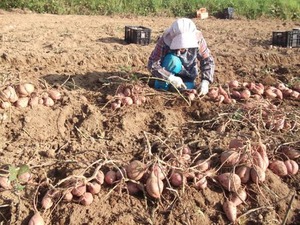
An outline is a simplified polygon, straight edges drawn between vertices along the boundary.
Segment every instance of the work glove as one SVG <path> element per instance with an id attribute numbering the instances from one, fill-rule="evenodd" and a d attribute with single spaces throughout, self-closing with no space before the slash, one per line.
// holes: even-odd
<path id="1" fill-rule="evenodd" d="M 180 88 L 187 89 L 187 88 L 182 79 L 179 77 L 172 74 L 168 77 L 168 80 L 171 84 L 177 88 Z"/>
<path id="2" fill-rule="evenodd" d="M 201 83 L 200 87 L 200 91 L 199 96 L 203 95 L 203 96 L 207 94 L 209 90 L 209 81 L 205 80 L 204 79 Z"/>

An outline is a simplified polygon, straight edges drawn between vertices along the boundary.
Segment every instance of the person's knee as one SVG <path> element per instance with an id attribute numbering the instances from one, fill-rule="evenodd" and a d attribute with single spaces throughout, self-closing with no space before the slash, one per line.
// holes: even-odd
<path id="1" fill-rule="evenodd" d="M 151 79 L 151 77 L 147 82 L 147 83 L 149 87 L 154 88 L 155 84 L 155 79 Z"/>
<path id="2" fill-rule="evenodd" d="M 158 90 L 161 90 L 168 91 L 170 87 L 170 84 L 164 81 L 159 80 L 155 80 L 154 84 L 154 88 Z"/>
<path id="3" fill-rule="evenodd" d="M 174 74 L 178 74 L 182 69 L 182 63 L 180 59 L 180 58 L 175 55 L 171 53 L 168 53 L 164 58 L 162 62 L 162 67 L 166 68 L 164 69 Z"/>
<path id="4" fill-rule="evenodd" d="M 185 82 L 184 80 L 184 84 L 186 85 L 187 89 L 195 89 L 196 88 L 195 83 L 194 81 L 189 81 Z"/>

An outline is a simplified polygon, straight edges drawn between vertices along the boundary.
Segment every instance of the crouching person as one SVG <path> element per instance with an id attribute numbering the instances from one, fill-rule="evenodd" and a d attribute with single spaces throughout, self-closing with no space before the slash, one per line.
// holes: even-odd
<path id="1" fill-rule="evenodd" d="M 181 90 L 190 89 L 199 89 L 201 95 L 207 95 L 209 88 L 209 84 L 213 82 L 214 72 L 214 61 L 206 42 L 202 35 L 202 32 L 198 30 L 192 20 L 186 18 L 182 18 L 176 20 L 163 34 L 159 39 L 149 58 L 148 64 L 148 68 L 151 74 L 158 79 L 152 79 L 154 80 L 153 84 L 154 88 L 168 91 L 173 86 Z M 199 87 L 196 87 L 195 80 L 200 73 L 201 75 L 201 82 Z"/>

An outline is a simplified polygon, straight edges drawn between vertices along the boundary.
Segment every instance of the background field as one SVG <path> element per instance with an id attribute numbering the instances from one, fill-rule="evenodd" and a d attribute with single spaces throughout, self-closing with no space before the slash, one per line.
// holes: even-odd
<path id="1" fill-rule="evenodd" d="M 5 174 L 8 165 L 28 165 L 33 176 L 23 190 L 0 190 L 0 224 L 27 224 L 34 211 L 34 202 L 47 224 L 93 225 L 98 224 L 132 225 L 137 224 L 162 225 L 187 224 L 229 224 L 221 205 L 231 193 L 223 189 L 211 173 L 208 182 L 208 187 L 198 191 L 190 180 L 184 187 L 175 188 L 167 185 L 160 200 L 155 200 L 144 194 L 129 195 L 126 190 L 103 184 L 100 192 L 90 206 L 84 206 L 75 201 L 69 203 L 58 201 L 48 210 L 41 208 L 41 201 L 45 193 L 67 177 L 74 175 L 90 176 L 97 165 L 107 159 L 113 161 L 100 167 L 103 172 L 127 165 L 130 160 L 137 159 L 153 164 L 171 149 L 178 155 L 184 146 L 189 146 L 192 152 L 192 158 L 212 159 L 211 169 L 218 169 L 220 165 L 220 154 L 227 150 L 230 139 L 239 138 L 249 142 L 261 141 L 266 144 L 269 159 L 287 159 L 280 152 L 280 146 L 289 146 L 299 150 L 300 124 L 299 99 L 288 98 L 271 100 L 264 97 L 259 100 L 239 101 L 235 104 L 220 104 L 206 97 L 196 99 L 189 104 L 176 93 L 166 93 L 153 90 L 145 82 L 150 75 L 146 67 L 148 59 L 157 39 L 176 17 L 154 17 L 147 14 L 154 9 L 144 12 L 147 16 L 133 15 L 128 12 L 124 15 L 100 15 L 101 9 L 95 10 L 95 15 L 71 15 L 38 14 L 18 8 L 11 11 L 0 11 L 0 88 L 30 81 L 37 89 L 37 93 L 41 95 L 53 87 L 62 93 L 62 98 L 51 107 L 40 105 L 35 107 L 0 109 L 1 120 L 0 129 L 0 154 L 1 174 Z M 300 26 L 299 20 L 283 20 L 279 18 L 260 18 L 253 21 L 243 17 L 228 20 L 211 17 L 205 20 L 192 19 L 201 30 L 216 61 L 215 81 L 210 87 L 226 86 L 228 81 L 235 79 L 241 82 L 260 82 L 267 87 L 281 82 L 291 88 L 300 81 L 300 48 L 284 48 L 271 46 L 272 32 L 290 30 Z M 257 186 L 253 181 L 243 185 L 248 193 L 246 202 L 238 207 L 238 224 L 299 224 L 300 216 L 299 205 L 300 175 L 279 177 L 268 169 L 266 173 L 266 181 Z M 147 100 L 143 105 L 126 106 L 114 111 L 110 104 L 120 85 L 140 85 Z M 142 25 L 152 29 L 150 45 L 143 46 L 124 42 L 124 29 L 126 25 Z M 265 125 L 263 118 L 273 122 L 283 118 L 294 126 L 275 130 Z M 53 13 L 86 12 L 81 9 L 77 12 L 75 7 L 53 7 L 58 1 L 50 1 Z M 41 12 L 45 12 L 44 3 L 39 0 Z M 233 168 L 222 168 L 219 172 L 233 171 Z M 30 4 L 35 2 L 26 0 L 26 6 Z M 262 113 L 270 105 L 272 109 Z M 11 1 L 1 1 L 2 5 Z"/>
<path id="2" fill-rule="evenodd" d="M 220 16 L 219 13 L 228 7 L 233 7 L 238 15 L 252 19 L 264 16 L 269 17 L 295 20 L 300 19 L 300 5 L 298 0 L 178 0 L 174 1 L 168 0 L 114 0 L 110 1 L 102 0 L 37 0 L 17 0 L 13 1 L 7 0 L 2 0 L 0 3 L 0 8 L 6 9 L 17 8 L 26 9 L 41 13 L 68 14 L 87 14 L 104 15 L 119 14 L 138 15 L 183 16 L 194 16 L 197 9 L 203 7 L 207 8 L 211 15 Z"/>

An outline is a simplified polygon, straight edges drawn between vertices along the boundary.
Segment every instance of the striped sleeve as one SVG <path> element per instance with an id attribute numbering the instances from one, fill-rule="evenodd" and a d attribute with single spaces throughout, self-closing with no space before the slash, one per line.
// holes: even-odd
<path id="1" fill-rule="evenodd" d="M 214 78 L 215 63 L 213 57 L 201 32 L 199 31 L 198 35 L 199 43 L 199 51 L 197 57 L 200 62 L 200 64 L 201 76 L 202 80 L 207 80 L 211 83 L 213 82 Z"/>

